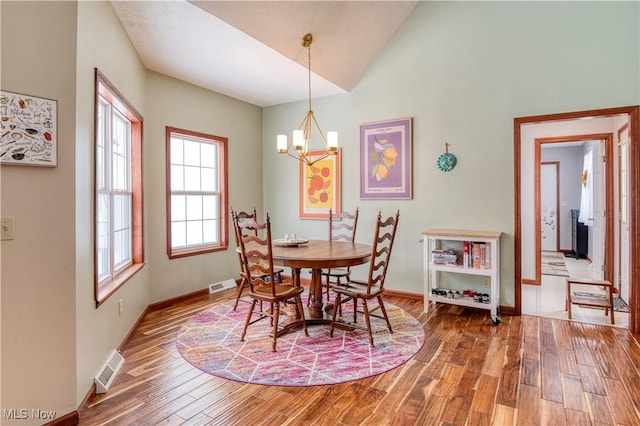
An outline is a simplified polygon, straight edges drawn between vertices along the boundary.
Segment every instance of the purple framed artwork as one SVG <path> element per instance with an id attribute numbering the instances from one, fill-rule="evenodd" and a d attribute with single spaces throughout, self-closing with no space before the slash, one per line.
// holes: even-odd
<path id="1" fill-rule="evenodd" d="M 412 199 L 412 118 L 404 118 L 394 120 L 363 124 L 360 127 L 361 160 L 360 169 L 360 198 L 365 199 Z"/>

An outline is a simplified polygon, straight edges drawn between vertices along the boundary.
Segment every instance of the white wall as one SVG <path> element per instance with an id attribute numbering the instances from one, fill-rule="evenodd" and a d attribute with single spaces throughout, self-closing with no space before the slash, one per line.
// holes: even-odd
<path id="1" fill-rule="evenodd" d="M 422 293 L 421 231 L 433 227 L 503 231 L 501 267 L 501 304 L 514 306 L 514 186 L 513 118 L 523 116 L 639 104 L 638 3 L 577 2 L 421 2 L 354 90 L 347 95 L 314 100 L 314 111 L 322 128 L 338 129 L 342 148 L 343 205 L 346 210 L 360 205 L 362 218 L 358 240 L 368 242 L 376 212 L 380 209 L 389 214 L 399 208 L 401 212 L 398 237 L 386 285 L 391 289 Z M 375 201 L 359 199 L 359 124 L 401 117 L 413 117 L 413 201 Z M 265 209 L 273 215 L 275 232 L 284 233 L 286 229 L 310 237 L 325 236 L 326 222 L 298 219 L 297 164 L 288 157 L 278 155 L 275 150 L 276 135 L 297 125 L 305 112 L 305 103 L 265 108 L 263 133 Z M 445 141 L 451 144 L 450 150 L 458 157 L 458 166 L 449 173 L 439 172 L 434 162 L 444 150 Z"/>

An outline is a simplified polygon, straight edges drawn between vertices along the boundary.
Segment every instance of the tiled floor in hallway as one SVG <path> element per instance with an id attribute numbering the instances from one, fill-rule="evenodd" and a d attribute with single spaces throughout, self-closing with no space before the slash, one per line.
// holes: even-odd
<path id="1" fill-rule="evenodd" d="M 567 312 L 565 308 L 566 294 L 566 277 L 558 276 L 542 275 L 542 282 L 540 286 L 534 285 L 522 285 L 522 314 L 533 315 L 549 318 L 567 319 Z M 607 325 L 611 325 L 609 317 L 604 315 L 604 310 L 588 308 L 572 305 L 572 319 L 580 322 Z M 570 276 L 578 278 L 586 278 L 591 277 L 590 262 L 584 259 L 577 259 L 565 257 L 565 262 Z M 629 314 L 615 311 L 615 326 L 628 328 L 629 322 Z M 597 292 L 597 288 L 593 286 L 584 286 L 584 291 Z M 576 290 L 580 290 L 579 286 L 572 285 Z"/>

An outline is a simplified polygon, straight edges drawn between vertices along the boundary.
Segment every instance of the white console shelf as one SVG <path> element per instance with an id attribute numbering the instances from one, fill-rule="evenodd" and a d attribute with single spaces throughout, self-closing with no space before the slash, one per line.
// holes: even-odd
<path id="1" fill-rule="evenodd" d="M 421 233 L 425 236 L 424 253 L 424 308 L 427 312 L 430 303 L 445 303 L 490 310 L 491 318 L 494 324 L 499 324 L 500 278 L 500 242 L 501 232 L 490 232 L 448 229 L 430 229 Z M 488 289 L 482 285 L 469 289 L 479 294 L 489 294 L 489 300 L 484 302 L 474 300 L 473 296 L 460 295 L 456 297 L 450 297 L 434 294 L 432 289 L 439 289 L 440 273 L 452 273 L 472 275 L 487 277 L 490 281 Z M 457 245 L 456 251 L 459 255 L 458 264 L 438 264 L 433 262 L 433 251 L 444 248 Z M 469 260 L 465 266 L 463 248 L 466 241 L 469 246 L 476 245 L 477 249 L 481 247 L 486 251 L 482 255 L 482 261 L 476 256 L 474 268 L 474 253 L 469 253 Z"/>

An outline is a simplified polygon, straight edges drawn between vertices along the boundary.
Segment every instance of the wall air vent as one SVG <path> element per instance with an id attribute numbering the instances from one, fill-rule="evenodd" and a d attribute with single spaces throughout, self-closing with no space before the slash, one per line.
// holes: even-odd
<path id="1" fill-rule="evenodd" d="M 234 279 L 229 279 L 224 281 L 212 284 L 209 285 L 209 294 L 213 294 L 231 288 L 236 288 L 236 284 Z"/>
<path id="2" fill-rule="evenodd" d="M 106 393 L 113 382 L 118 372 L 124 363 L 124 359 L 121 354 L 114 349 L 111 352 L 94 377 L 94 381 L 96 385 L 96 394 Z"/>

